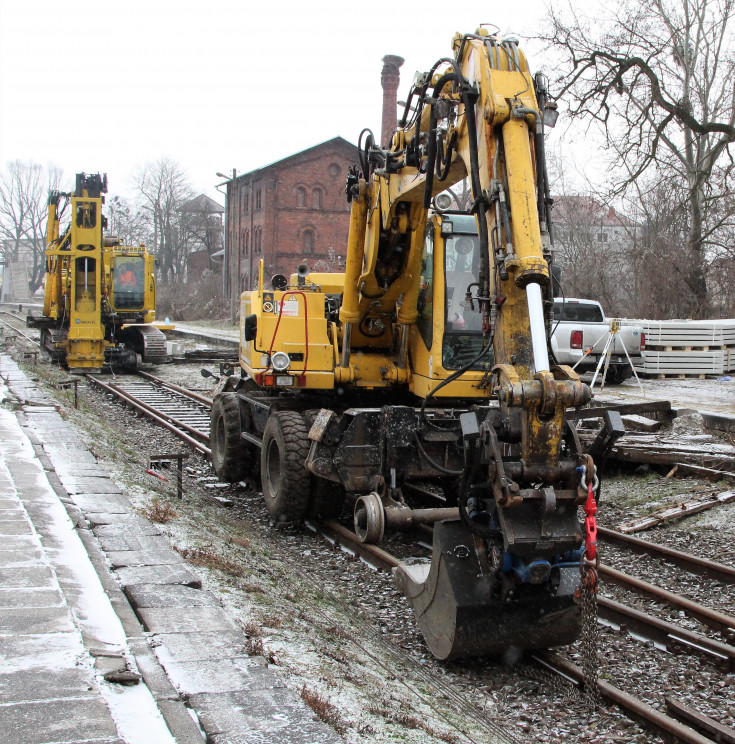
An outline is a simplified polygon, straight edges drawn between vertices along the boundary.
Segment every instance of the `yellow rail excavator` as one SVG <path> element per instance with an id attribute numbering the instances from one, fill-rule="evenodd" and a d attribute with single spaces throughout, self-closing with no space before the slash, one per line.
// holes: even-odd
<path id="1" fill-rule="evenodd" d="M 266 509 L 275 521 L 336 517 L 349 502 L 360 540 L 379 544 L 386 530 L 433 526 L 432 561 L 400 565 L 394 576 L 411 603 L 430 651 L 440 659 L 504 654 L 509 648 L 541 648 L 573 642 L 580 633 L 579 566 L 585 542 L 578 507 L 595 500 L 595 461 L 619 434 L 614 422 L 599 436 L 592 454 L 583 450 L 568 411 L 588 404 L 592 392 L 571 368 L 554 363 L 549 344 L 552 313 L 550 207 L 544 161 L 544 117 L 556 114 L 542 75 L 532 76 L 518 43 L 481 30 L 453 37 L 452 55 L 418 76 L 388 148 L 380 148 L 367 130 L 361 136 L 360 161 L 347 178 L 351 215 L 345 271 L 339 274 L 311 273 L 304 264 L 289 278 L 279 274 L 266 283 L 261 262 L 258 287 L 241 295 L 240 376 L 223 376 L 216 385 L 211 424 L 212 462 L 219 477 L 233 482 L 259 470 Z M 472 188 L 468 211 L 452 210 L 446 189 L 466 178 Z M 594 527 L 589 519 L 587 552 L 594 550 Z"/>
<path id="2" fill-rule="evenodd" d="M 106 219 L 102 214 L 103 196 L 107 191 L 107 176 L 81 174 L 76 175 L 76 187 L 73 193 L 51 192 L 48 204 L 46 274 L 43 316 L 28 316 L 27 325 L 41 329 L 41 346 L 55 362 L 65 364 L 71 373 L 95 373 L 107 368 L 137 369 L 142 363 L 155 364 L 167 361 L 166 339 L 161 325 L 154 325 L 156 294 L 153 257 L 144 246 L 124 246 L 119 238 L 105 235 Z M 62 231 L 61 223 L 69 209 L 69 221 Z"/>

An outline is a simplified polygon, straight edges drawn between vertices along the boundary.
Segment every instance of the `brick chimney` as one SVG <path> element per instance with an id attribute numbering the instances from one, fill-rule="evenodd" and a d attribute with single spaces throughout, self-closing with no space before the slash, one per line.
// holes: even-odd
<path id="1" fill-rule="evenodd" d="M 381 145 L 386 148 L 397 123 L 397 93 L 400 80 L 399 68 L 405 61 L 402 57 L 394 55 L 387 55 L 382 58 L 383 64 L 381 76 L 381 83 L 383 90 L 383 102 L 381 136 Z"/>

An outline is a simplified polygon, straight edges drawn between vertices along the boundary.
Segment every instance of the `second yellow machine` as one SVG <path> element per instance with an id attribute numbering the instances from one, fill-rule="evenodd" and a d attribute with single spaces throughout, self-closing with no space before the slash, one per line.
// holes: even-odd
<path id="1" fill-rule="evenodd" d="M 212 412 L 212 461 L 219 476 L 238 481 L 249 470 L 259 470 L 266 507 L 275 520 L 336 516 L 351 501 L 356 532 L 364 542 L 380 542 L 386 530 L 433 524 L 433 556 L 430 562 L 399 566 L 395 578 L 412 605 L 430 651 L 440 659 L 505 653 L 509 648 L 540 648 L 572 642 L 580 633 L 579 566 L 584 540 L 578 510 L 597 483 L 594 460 L 582 447 L 567 411 L 590 401 L 590 390 L 569 367 L 555 363 L 549 345 L 552 306 L 549 204 L 544 162 L 544 116 L 555 113 L 540 75 L 532 76 L 516 42 L 479 31 L 454 37 L 452 59 L 443 59 L 418 77 L 389 147 L 379 148 L 367 132 L 361 138 L 361 164 L 347 177 L 351 219 L 344 274 L 310 274 L 304 265 L 288 279 L 280 274 L 267 283 L 261 266 L 258 288 L 241 296 L 240 376 L 220 380 Z M 441 191 L 468 177 L 473 199 L 469 212 L 448 210 Z M 600 455 L 617 433 L 608 431 L 595 448 Z"/>
<path id="2" fill-rule="evenodd" d="M 106 220 L 101 211 L 108 185 L 106 176 L 80 174 L 76 175 L 76 187 L 73 193 L 50 192 L 48 209 L 46 264 L 46 279 L 43 316 L 28 316 L 27 324 L 41 329 L 41 345 L 53 360 L 65 364 L 72 373 L 100 372 L 104 367 L 138 368 L 141 363 L 158 364 L 167 360 L 166 338 L 160 328 L 154 326 L 156 297 L 153 257 L 144 246 L 124 246 L 119 238 L 105 235 Z M 62 230 L 61 223 L 68 215 L 68 223 Z"/>

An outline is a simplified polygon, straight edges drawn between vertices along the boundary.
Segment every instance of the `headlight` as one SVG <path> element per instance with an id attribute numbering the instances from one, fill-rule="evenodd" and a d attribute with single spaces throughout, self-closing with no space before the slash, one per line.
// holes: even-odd
<path id="1" fill-rule="evenodd" d="M 288 355 L 284 352 L 279 351 L 273 354 L 271 358 L 271 364 L 273 368 L 276 372 L 284 372 L 289 369 L 290 365 L 290 359 Z"/>

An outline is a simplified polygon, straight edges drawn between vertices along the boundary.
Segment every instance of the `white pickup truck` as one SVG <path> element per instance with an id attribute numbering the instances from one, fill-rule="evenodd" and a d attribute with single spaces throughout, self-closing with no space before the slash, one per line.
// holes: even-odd
<path id="1" fill-rule="evenodd" d="M 642 363 L 641 355 L 645 348 L 645 336 L 640 326 L 622 325 L 613 320 L 606 318 L 599 303 L 592 300 L 572 298 L 554 298 L 552 350 L 558 363 L 572 366 L 580 374 L 596 371 L 601 356 L 609 354 L 609 366 L 605 379 L 609 383 L 617 384 L 632 376 L 633 371 L 625 352 L 634 364 Z M 600 378 L 608 362 L 604 361 L 600 368 Z"/>

